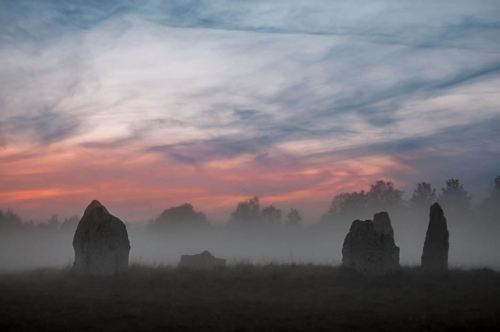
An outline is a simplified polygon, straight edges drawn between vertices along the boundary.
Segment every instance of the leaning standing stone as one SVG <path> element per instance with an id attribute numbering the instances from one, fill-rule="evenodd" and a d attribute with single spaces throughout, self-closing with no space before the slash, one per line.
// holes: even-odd
<path id="1" fill-rule="evenodd" d="M 344 266 L 366 274 L 384 274 L 399 268 L 399 247 L 396 246 L 394 239 L 394 234 L 388 214 L 385 212 L 375 214 L 373 223 L 371 220 L 362 221 L 358 220 L 353 222 L 343 244 L 342 253 L 342 261 Z"/>

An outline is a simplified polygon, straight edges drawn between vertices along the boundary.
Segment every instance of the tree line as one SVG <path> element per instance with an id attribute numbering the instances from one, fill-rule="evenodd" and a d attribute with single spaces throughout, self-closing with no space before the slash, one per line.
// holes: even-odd
<path id="1" fill-rule="evenodd" d="M 428 182 L 417 183 L 408 201 L 403 198 L 403 191 L 396 188 L 393 183 L 389 181 L 379 180 L 372 184 L 367 191 L 345 192 L 334 196 L 326 212 L 321 218 L 320 223 L 330 225 L 361 218 L 379 211 L 404 212 L 417 215 L 427 213 L 429 206 L 435 202 L 439 202 L 449 217 L 459 219 L 480 219 L 487 222 L 500 224 L 500 176 L 497 176 L 492 183 L 490 191 L 485 199 L 477 205 L 473 206 L 471 197 L 458 178 L 451 178 L 446 181 L 444 186 L 439 192 Z M 230 215 L 227 225 L 287 225 L 292 226 L 301 224 L 302 217 L 299 211 L 293 208 L 285 212 L 273 205 L 261 206 L 259 198 L 256 196 L 238 203 Z M 196 211 L 189 203 L 167 209 L 151 222 L 149 227 L 156 230 L 167 228 L 198 227 L 206 227 L 210 225 L 205 213 Z M 75 231 L 79 218 L 75 216 L 61 220 L 55 215 L 44 223 L 36 224 L 31 221 L 26 222 L 22 220 L 20 216 L 11 210 L 0 210 L 0 231 L 18 230 L 59 231 Z"/>

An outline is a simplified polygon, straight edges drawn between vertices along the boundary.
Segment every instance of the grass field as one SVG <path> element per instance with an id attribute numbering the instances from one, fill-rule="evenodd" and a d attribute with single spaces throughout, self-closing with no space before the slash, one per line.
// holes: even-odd
<path id="1" fill-rule="evenodd" d="M 0 275 L 0 331 L 189 331 L 193 330 L 206 331 L 354 331 L 358 330 L 383 331 L 500 330 L 500 274 L 490 270 L 455 270 L 439 275 L 426 274 L 417 269 L 405 268 L 398 272 L 384 277 L 365 277 L 337 267 L 312 265 L 237 265 L 210 271 L 194 271 L 165 267 L 132 266 L 127 274 L 110 278 L 93 277 L 89 278 L 75 276 L 67 269 L 50 269 Z"/>

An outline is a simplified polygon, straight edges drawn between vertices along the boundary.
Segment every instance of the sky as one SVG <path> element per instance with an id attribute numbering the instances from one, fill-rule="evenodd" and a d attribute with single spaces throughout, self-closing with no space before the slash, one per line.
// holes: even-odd
<path id="1" fill-rule="evenodd" d="M 377 179 L 391 180 L 409 196 L 418 181 L 431 181 L 439 190 L 447 178 L 458 177 L 476 197 L 487 190 L 500 169 L 500 1 L 245 1 L 241 0 L 101 1 L 0 1 L 0 209 L 13 209 L 25 217 L 40 221 L 55 213 L 64 216 L 79 214 L 92 199 L 98 199 L 123 220 L 137 222 L 156 217 L 163 209 L 189 201 L 215 221 L 225 221 L 237 202 L 258 194 L 263 204 L 273 204 L 285 210 L 297 206 L 307 220 L 315 220 L 326 211 L 333 196 L 341 192 L 365 189 Z"/>

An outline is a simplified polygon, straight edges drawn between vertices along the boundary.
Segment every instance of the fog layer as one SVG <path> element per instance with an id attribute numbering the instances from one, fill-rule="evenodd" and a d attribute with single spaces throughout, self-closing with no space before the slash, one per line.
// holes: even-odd
<path id="1" fill-rule="evenodd" d="M 231 214 L 227 223 L 215 227 L 202 212 L 196 211 L 192 205 L 187 204 L 167 209 L 154 220 L 146 224 L 126 224 L 131 245 L 130 258 L 131 263 L 170 265 L 177 264 L 181 255 L 198 253 L 207 250 L 218 257 L 227 259 L 231 263 L 293 263 L 340 264 L 342 243 L 354 219 L 372 219 L 374 212 L 388 211 L 394 230 L 396 243 L 400 248 L 400 262 L 404 265 L 419 265 L 429 218 L 429 207 L 436 200 L 443 206 L 450 235 L 449 263 L 453 267 L 488 267 L 500 270 L 500 223 L 498 219 L 500 203 L 500 177 L 497 177 L 487 198 L 478 205 L 473 206 L 469 195 L 457 179 L 449 179 L 439 195 L 431 185 L 424 182 L 418 184 L 410 200 L 403 200 L 401 191 L 395 189 L 391 182 L 378 181 L 367 191 L 344 193 L 335 196 L 328 210 L 319 222 L 303 221 L 298 210 L 292 208 L 284 217 L 281 210 L 273 205 L 261 207 L 257 196 L 239 203 Z M 73 217 L 60 222 L 56 216 L 46 223 L 37 225 L 25 222 L 12 211 L 0 211 L 0 270 L 14 270 L 71 265 L 74 257 L 72 243 L 79 217 Z M 119 216 L 119 211 L 110 211 L 114 215 Z"/>

